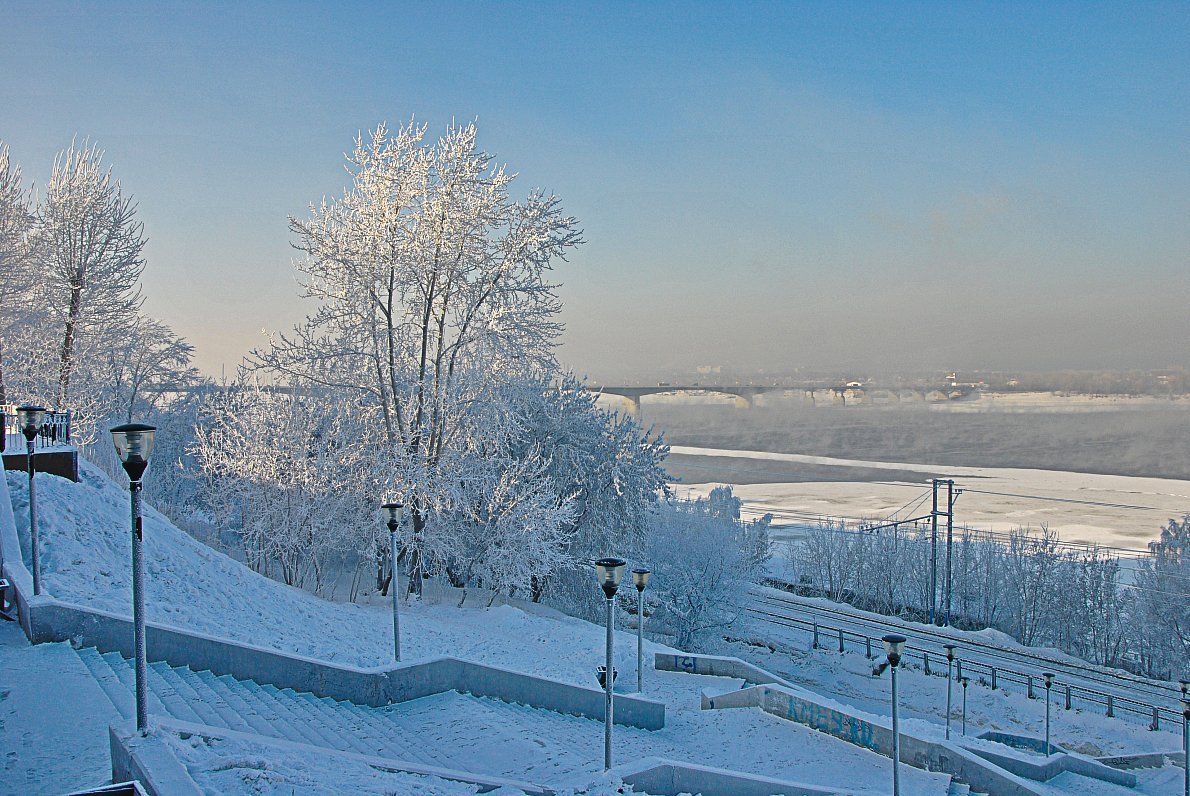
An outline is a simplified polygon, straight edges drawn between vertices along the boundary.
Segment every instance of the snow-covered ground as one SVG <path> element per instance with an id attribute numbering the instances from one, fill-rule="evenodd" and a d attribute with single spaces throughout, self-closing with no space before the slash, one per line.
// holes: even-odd
<path id="1" fill-rule="evenodd" d="M 1156 538 L 1167 520 L 1190 512 L 1190 481 L 1028 469 L 947 466 L 945 471 L 964 492 L 955 503 L 956 524 L 996 531 L 1009 531 L 1017 527 L 1040 528 L 1044 523 L 1064 541 L 1089 543 L 1143 551 L 1148 542 Z M 930 477 L 940 469 L 919 464 L 866 461 L 791 454 L 672 446 L 673 454 L 827 466 L 922 473 L 922 481 L 824 481 L 797 483 L 762 483 L 734 485 L 734 492 L 754 515 L 773 509 L 827 517 L 886 518 L 930 490 Z M 674 485 L 680 496 L 705 496 L 717 483 L 693 483 Z M 901 518 L 929 513 L 928 495 L 915 514 L 900 513 Z M 1038 500 L 1028 495 L 1044 496 L 1053 500 Z"/>
<path id="2" fill-rule="evenodd" d="M 332 603 L 266 579 L 188 537 L 150 509 L 145 518 L 148 612 L 151 620 L 325 660 L 371 666 L 391 662 L 390 606 Z M 887 791 L 889 759 L 752 709 L 700 711 L 699 691 L 738 688 L 741 681 L 649 671 L 643 695 L 667 703 L 667 722 L 663 731 L 618 731 L 618 763 L 645 756 L 661 756 L 781 778 L 876 793 Z M 594 667 L 603 659 L 603 628 L 545 609 L 468 603 L 458 608 L 454 594 L 450 601 L 402 604 L 403 659 L 452 655 L 594 687 Z M 37 476 L 44 584 L 54 597 L 126 614 L 130 603 L 128 494 L 85 463 L 80 485 L 42 474 Z M 94 755 L 105 743 L 102 712 L 93 704 L 87 723 L 96 735 L 85 742 L 59 735 L 50 718 L 55 710 L 38 710 L 39 720 L 28 720 L 30 705 L 50 705 L 65 717 L 72 713 L 62 694 L 87 693 L 84 669 L 62 666 L 54 677 L 42 673 L 41 655 L 67 656 L 65 644 L 30 648 L 11 638 L 0 649 L 0 674 L 19 666 L 23 675 L 0 678 L 11 695 L 0 701 L 0 738 L 14 750 L 4 776 L 17 777 L 35 749 L 47 785 L 40 792 L 59 792 L 103 777 Z M 771 654 L 765 663 L 789 678 L 867 711 L 884 713 L 886 678 L 873 679 L 862 656 Z M 195 745 L 182 753 L 208 778 L 212 791 L 241 792 L 288 793 L 304 780 L 310 768 L 257 749 L 230 749 L 231 768 L 214 760 L 215 750 Z M 1149 733 L 1142 745 L 1117 721 L 1087 714 L 1075 725 L 1060 717 L 1056 737 L 1110 752 L 1177 748 L 1177 738 L 1170 733 Z M 991 727 L 1036 733 L 1038 704 L 1020 697 L 973 690 L 969 694 L 970 729 Z M 941 717 L 939 690 L 945 681 L 907 673 L 903 690 L 908 719 L 937 723 Z M 20 473 L 7 475 L 18 532 L 27 537 L 27 485 Z M 945 776 L 907 768 L 906 793 L 945 794 Z M 616 667 L 623 673 L 635 670 L 635 638 L 629 631 L 618 634 Z M 435 782 L 377 783 L 380 792 L 425 786 L 425 793 L 455 792 Z M 1110 794 L 1124 791 L 1087 780 L 1053 792 Z M 1158 794 L 1175 772 L 1160 770 L 1139 792 Z M 600 728 L 590 721 L 590 764 L 598 773 Z M 4 781 L 0 792 L 39 792 Z M 648 643 L 647 658 L 664 646 Z M 53 754 L 58 744 L 71 744 L 71 750 Z"/>

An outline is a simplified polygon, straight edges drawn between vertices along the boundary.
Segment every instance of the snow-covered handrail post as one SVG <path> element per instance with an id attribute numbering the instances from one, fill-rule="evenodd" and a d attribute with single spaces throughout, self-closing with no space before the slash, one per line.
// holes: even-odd
<path id="1" fill-rule="evenodd" d="M 962 735 L 966 737 L 967 713 L 967 689 L 969 682 L 969 677 L 961 676 L 958 678 L 963 690 L 962 701 Z"/>
<path id="2" fill-rule="evenodd" d="M 40 430 L 46 411 L 44 407 L 31 405 L 23 405 L 16 408 L 21 430 L 26 440 L 27 465 L 29 486 L 29 517 L 33 588 L 35 596 L 42 594 L 40 564 L 40 549 L 37 520 L 35 490 L 35 440 Z"/>
<path id="3" fill-rule="evenodd" d="M 398 570 L 397 566 L 398 546 L 397 531 L 399 527 L 404 507 L 401 502 L 392 502 L 381 505 L 387 514 L 387 525 L 390 535 L 391 574 L 390 593 L 392 597 L 394 637 L 394 656 L 396 662 L 400 663 L 400 632 L 398 598 Z"/>
<path id="4" fill-rule="evenodd" d="M 956 645 L 952 643 L 948 643 L 943 645 L 945 646 L 948 663 L 947 684 L 946 720 L 945 731 L 945 738 L 949 740 L 950 736 L 952 705 L 952 671 L 955 659 L 955 651 Z"/>
<path id="5" fill-rule="evenodd" d="M 891 634 L 883 637 L 888 663 L 891 669 L 892 735 L 892 748 L 893 796 L 899 796 L 899 729 L 897 671 L 907 639 L 900 635 Z"/>
<path id="6" fill-rule="evenodd" d="M 643 622 L 644 618 L 643 607 L 643 594 L 652 572 L 644 568 L 637 568 L 632 571 L 633 581 L 638 593 L 637 622 L 637 693 L 643 693 Z"/>
<path id="7" fill-rule="evenodd" d="M 1050 719 L 1051 717 L 1050 696 L 1055 674 L 1048 672 L 1043 673 L 1044 684 L 1046 691 L 1046 710 L 1045 741 L 1046 757 L 1051 756 L 1050 735 Z"/>
<path id="8" fill-rule="evenodd" d="M 144 577 L 141 498 L 142 480 L 152 451 L 156 427 L 142 424 L 125 424 L 111 429 L 115 450 L 130 480 L 132 532 L 133 599 L 135 663 L 136 720 L 138 732 L 144 734 L 147 730 L 147 660 L 145 640 Z"/>
<path id="9" fill-rule="evenodd" d="M 605 727 L 604 764 L 605 770 L 610 769 L 612 764 L 611 742 L 613 719 L 613 688 L 615 673 L 613 662 L 614 640 L 614 600 L 626 566 L 626 561 L 616 558 L 604 558 L 595 562 L 596 574 L 605 596 L 606 610 L 606 663 L 604 668 L 605 708 Z"/>

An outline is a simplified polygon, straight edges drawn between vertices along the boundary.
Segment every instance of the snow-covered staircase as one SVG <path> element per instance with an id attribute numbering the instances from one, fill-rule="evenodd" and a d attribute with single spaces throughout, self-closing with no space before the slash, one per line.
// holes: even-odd
<path id="1" fill-rule="evenodd" d="M 452 691 L 383 708 L 373 708 L 243 680 L 153 662 L 148 668 L 149 715 L 332 749 L 480 774 L 515 777 L 544 783 L 560 783 L 598 770 L 601 747 L 592 741 L 602 725 L 585 719 Z M 133 664 L 116 652 L 103 654 L 91 647 L 76 651 L 121 715 L 128 719 L 135 715 Z M 576 754 L 574 748 L 588 750 L 591 754 Z"/>

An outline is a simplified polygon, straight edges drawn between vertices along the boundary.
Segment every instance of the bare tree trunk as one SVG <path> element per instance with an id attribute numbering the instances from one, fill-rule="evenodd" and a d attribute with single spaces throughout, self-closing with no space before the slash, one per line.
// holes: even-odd
<path id="1" fill-rule="evenodd" d="M 2 337 L 0 337 L 0 405 L 4 405 L 8 403 L 7 398 L 4 377 L 3 360 L 4 362 L 4 341 Z M 0 429 L 0 433 L 4 433 L 2 429 Z"/>
<path id="2" fill-rule="evenodd" d="M 56 408 L 60 411 L 64 411 L 67 405 L 68 389 L 73 370 L 73 350 L 76 327 L 80 314 L 82 282 L 81 276 L 73 283 L 68 315 L 60 358 L 59 388 Z"/>

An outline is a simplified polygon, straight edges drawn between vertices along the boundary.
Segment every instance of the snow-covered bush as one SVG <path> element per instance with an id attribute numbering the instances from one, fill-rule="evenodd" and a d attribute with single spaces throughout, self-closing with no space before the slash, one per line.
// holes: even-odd
<path id="1" fill-rule="evenodd" d="M 770 553 L 768 531 L 770 518 L 744 523 L 739 518 L 740 500 L 733 496 L 730 487 L 718 487 L 704 500 L 667 503 L 655 517 L 647 540 L 645 558 L 654 573 L 648 592 L 655 607 L 651 626 L 674 633 L 676 646 L 692 650 L 709 645 L 712 632 L 721 632 L 741 618 L 749 600 L 749 586 L 762 579 Z"/>

